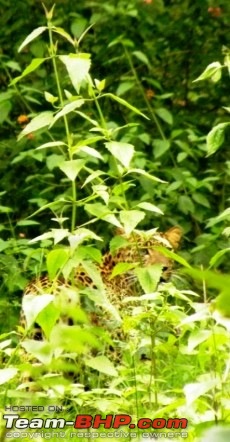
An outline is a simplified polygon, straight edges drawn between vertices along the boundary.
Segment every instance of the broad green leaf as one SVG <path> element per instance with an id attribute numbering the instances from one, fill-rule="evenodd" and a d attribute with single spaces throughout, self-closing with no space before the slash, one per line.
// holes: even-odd
<path id="1" fill-rule="evenodd" d="M 124 81 L 120 83 L 117 89 L 116 93 L 119 97 L 120 96 L 124 94 L 129 90 L 132 89 L 135 84 L 135 82 L 133 81 Z"/>
<path id="2" fill-rule="evenodd" d="M 95 149 L 88 146 L 82 146 L 78 148 L 78 151 L 81 151 L 93 157 L 103 160 L 103 158 L 101 154 Z"/>
<path id="3" fill-rule="evenodd" d="M 9 207 L 0 205 L 0 213 L 8 213 L 12 212 L 12 209 Z"/>
<path id="4" fill-rule="evenodd" d="M 149 66 L 149 61 L 147 57 L 143 52 L 139 51 L 133 51 L 133 55 L 139 60 L 148 66 Z"/>
<path id="5" fill-rule="evenodd" d="M 57 113 L 54 117 L 53 121 L 51 123 L 50 127 L 51 127 L 55 124 L 58 119 L 72 112 L 76 109 L 80 107 L 84 104 L 84 100 L 83 99 L 79 99 L 65 105 L 62 110 Z"/>
<path id="6" fill-rule="evenodd" d="M 137 268 L 135 269 L 135 273 L 137 276 L 139 282 L 145 294 L 153 293 L 156 289 L 161 277 L 162 273 L 162 265 L 158 264 L 142 268 Z"/>
<path id="7" fill-rule="evenodd" d="M 142 202 L 137 205 L 137 207 L 140 207 L 142 209 L 153 212 L 158 213 L 163 215 L 164 214 L 161 209 L 160 209 L 154 205 L 148 202 Z"/>
<path id="8" fill-rule="evenodd" d="M 48 28 L 45 26 L 41 26 L 32 31 L 25 39 L 21 44 L 18 50 L 19 53 L 27 44 L 28 44 L 36 38 L 46 30 Z"/>
<path id="9" fill-rule="evenodd" d="M 119 160 L 124 167 L 128 168 L 134 154 L 134 146 L 130 144 L 121 142 L 113 141 L 105 143 L 106 147 L 109 151 L 115 158 Z"/>
<path id="10" fill-rule="evenodd" d="M 208 391 L 213 390 L 220 382 L 217 377 L 213 379 L 209 379 L 205 381 L 201 382 L 193 383 L 185 385 L 184 390 L 185 395 L 187 404 L 187 406 L 191 406 L 194 402 L 197 399 L 201 396 L 205 395 Z"/>
<path id="11" fill-rule="evenodd" d="M 48 142 L 43 144 L 36 148 L 36 150 L 39 150 L 51 147 L 55 147 L 65 145 L 67 144 L 61 141 L 54 141 L 52 142 Z"/>
<path id="12" fill-rule="evenodd" d="M 219 215 L 217 217 L 211 218 L 207 225 L 207 227 L 211 227 L 216 224 L 220 222 L 225 221 L 225 220 L 230 221 L 230 207 L 229 207 L 226 209 Z"/>
<path id="13" fill-rule="evenodd" d="M 52 330 L 50 337 L 50 340 L 53 347 L 59 351 L 75 353 L 86 353 L 88 349 L 93 347 L 98 348 L 100 347 L 100 343 L 98 339 L 91 333 L 87 330 L 82 329 L 80 326 L 69 326 L 62 324 L 57 324 Z"/>
<path id="14" fill-rule="evenodd" d="M 143 170 L 144 169 L 134 168 L 133 169 L 129 169 L 126 173 L 126 175 L 130 174 L 131 173 L 136 173 L 142 175 L 147 178 L 153 181 L 161 182 L 162 183 L 166 183 L 166 181 L 164 181 L 153 175 L 151 175 Z"/>
<path id="15" fill-rule="evenodd" d="M 110 279 L 114 278 L 114 277 L 122 274 L 127 272 L 132 269 L 136 267 L 137 263 L 133 263 L 121 262 L 117 264 L 116 264 L 113 269 Z"/>
<path id="16" fill-rule="evenodd" d="M 23 78 L 28 75 L 32 72 L 36 70 L 43 62 L 47 60 L 47 58 L 36 58 L 31 61 L 31 62 L 25 69 L 20 76 L 19 76 L 15 78 L 10 82 L 10 86 L 14 85 Z"/>
<path id="17" fill-rule="evenodd" d="M 18 140 L 22 139 L 25 135 L 29 134 L 45 127 L 50 125 L 53 119 L 53 113 L 50 111 L 45 111 L 43 112 L 42 112 L 31 120 L 22 131 L 19 135 L 18 138 Z"/>
<path id="18" fill-rule="evenodd" d="M 179 263 L 183 266 L 189 269 L 191 268 L 189 264 L 182 256 L 178 255 L 174 252 L 173 252 L 167 248 L 160 246 L 156 246 L 155 249 L 159 251 L 165 256 L 166 256 Z"/>
<path id="19" fill-rule="evenodd" d="M 31 355 L 43 364 L 50 364 L 52 360 L 52 348 L 49 342 L 45 341 L 41 341 L 31 340 L 27 339 L 22 342 L 22 346 L 26 351 L 27 353 Z"/>
<path id="20" fill-rule="evenodd" d="M 53 95 L 50 93 L 46 91 L 44 93 L 45 98 L 47 102 L 52 104 L 52 105 L 58 101 L 58 97 Z"/>
<path id="21" fill-rule="evenodd" d="M 57 308 L 56 303 L 52 302 L 53 303 L 50 303 L 40 312 L 36 318 L 36 322 L 42 329 L 46 338 L 49 338 L 52 330 L 60 316 L 60 310 Z M 57 301 L 57 297 L 55 295 L 55 300 L 53 301 Z M 56 290 L 56 283 L 55 286 L 53 290 Z"/>
<path id="22" fill-rule="evenodd" d="M 208 340 L 209 337 L 212 336 L 213 331 L 211 330 L 203 330 L 199 329 L 201 330 L 196 330 L 192 332 L 191 333 L 188 339 L 188 346 L 187 348 L 189 352 L 191 352 L 199 345 L 207 340 Z"/>
<path id="23" fill-rule="evenodd" d="M 193 213 L 195 212 L 195 208 L 194 204 L 192 200 L 189 196 L 185 195 L 180 195 L 178 199 L 178 206 L 181 211 L 185 214 L 187 215 L 189 213 Z"/>
<path id="24" fill-rule="evenodd" d="M 216 427 L 216 423 L 214 421 L 213 423 L 213 428 L 210 429 L 206 432 L 205 433 L 201 440 L 201 442 L 229 442 L 230 438 L 230 428 L 221 426 Z"/>
<path id="25" fill-rule="evenodd" d="M 135 107 L 131 105 L 125 100 L 111 93 L 107 93 L 102 95 L 103 97 L 107 96 L 111 98 L 119 103 L 133 111 L 135 113 L 140 115 L 146 119 L 150 120 L 149 119 L 149 118 Z"/>
<path id="26" fill-rule="evenodd" d="M 124 225 L 124 229 L 126 234 L 130 234 L 140 222 L 144 219 L 145 215 L 144 212 L 136 210 L 125 210 L 120 212 L 120 219 L 122 224 Z"/>
<path id="27" fill-rule="evenodd" d="M 1 124 L 7 119 L 12 108 L 12 103 L 9 101 L 2 101 L 0 104 L 0 124 Z"/>
<path id="28" fill-rule="evenodd" d="M 226 285 L 226 287 L 220 295 L 216 298 L 215 303 L 215 308 L 226 318 L 230 318 L 230 287 Z"/>
<path id="29" fill-rule="evenodd" d="M 228 248 L 225 248 L 219 251 L 211 258 L 210 263 L 210 267 L 212 267 L 216 265 L 221 257 L 225 255 L 226 253 L 230 252 L 230 247 L 226 247 Z"/>
<path id="30" fill-rule="evenodd" d="M 196 193 L 192 193 L 192 197 L 194 201 L 201 205 L 205 207 L 210 208 L 210 203 L 208 199 L 207 199 L 205 195 L 201 194 L 202 193 L 194 192 Z"/>
<path id="31" fill-rule="evenodd" d="M 90 367 L 100 372 L 109 376 L 117 377 L 118 375 L 117 371 L 113 364 L 112 363 L 107 357 L 103 356 L 97 356 L 97 357 L 87 360 L 85 360 L 85 364 Z"/>
<path id="32" fill-rule="evenodd" d="M 37 225 L 41 224 L 37 221 L 33 220 L 21 220 L 16 223 L 17 226 L 22 226 L 22 227 L 24 226 Z"/>
<path id="33" fill-rule="evenodd" d="M 94 180 L 101 181 L 103 180 L 99 180 L 99 177 L 103 175 L 106 175 L 106 173 L 99 170 L 97 170 L 95 171 L 88 175 L 88 176 L 82 186 L 82 188 L 90 182 Z"/>
<path id="34" fill-rule="evenodd" d="M 0 369 L 0 385 L 2 385 L 6 383 L 16 376 L 18 371 L 16 368 L 2 368 L 4 369 Z"/>
<path id="35" fill-rule="evenodd" d="M 75 181 L 76 178 L 80 171 L 84 166 L 85 164 L 85 160 L 79 159 L 75 159 L 77 160 L 72 160 L 66 161 L 60 164 L 59 167 L 72 182 Z"/>
<path id="36" fill-rule="evenodd" d="M 170 142 L 167 140 L 156 139 L 153 141 L 154 151 L 153 149 L 154 157 L 157 158 L 161 157 L 164 153 L 168 151 L 170 147 Z"/>
<path id="37" fill-rule="evenodd" d="M 216 126 L 211 130 L 207 136 L 207 156 L 209 156 L 215 153 L 223 143 L 224 142 L 225 130 L 227 126 L 230 126 L 230 123 L 226 122 L 227 123 L 221 123 Z"/>
<path id="38" fill-rule="evenodd" d="M 68 41 L 75 47 L 75 43 L 73 39 L 71 37 L 63 28 L 54 26 L 53 25 L 52 30 L 55 32 L 60 35 Z"/>
<path id="39" fill-rule="evenodd" d="M 64 55 L 59 57 L 61 61 L 65 64 L 67 70 L 71 81 L 73 86 L 79 95 L 80 89 L 83 82 L 88 79 L 88 75 L 89 71 L 91 65 L 90 54 L 82 53 L 78 53 L 80 54 L 74 54 Z"/>
<path id="40" fill-rule="evenodd" d="M 84 205 L 85 209 L 85 210 L 94 216 L 95 216 L 100 219 L 101 218 L 103 218 L 111 213 L 111 212 L 108 208 L 108 207 L 100 203 L 89 203 Z"/>
<path id="41" fill-rule="evenodd" d="M 170 125 L 174 124 L 173 123 L 173 117 L 172 115 L 167 109 L 163 108 L 157 108 L 159 109 L 155 109 L 155 112 L 162 120 Z"/>
<path id="42" fill-rule="evenodd" d="M 36 319 L 39 314 L 47 305 L 53 301 L 54 297 L 53 295 L 49 294 L 33 295 L 35 294 L 28 294 L 22 298 L 22 308 L 26 318 L 27 328 L 30 329 L 30 328 L 36 320 Z M 30 290 L 33 292 L 33 289 Z M 41 290 L 42 292 L 42 287 Z"/>
<path id="43" fill-rule="evenodd" d="M 50 280 L 52 281 L 54 279 L 58 272 L 60 272 L 69 259 L 69 254 L 67 250 L 63 249 L 59 248 L 61 249 L 55 249 L 48 253 L 46 260 L 47 262 L 47 268 Z"/>
<path id="44" fill-rule="evenodd" d="M 195 80 L 192 82 L 196 82 L 201 81 L 206 79 L 211 78 L 219 71 L 223 68 L 219 62 L 214 62 L 210 64 L 209 64 L 200 76 Z"/>

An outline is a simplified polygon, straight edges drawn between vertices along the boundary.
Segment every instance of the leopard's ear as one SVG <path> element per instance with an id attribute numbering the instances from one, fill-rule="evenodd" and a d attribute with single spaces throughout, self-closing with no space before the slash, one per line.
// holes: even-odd
<path id="1" fill-rule="evenodd" d="M 169 241 L 173 248 L 173 249 L 177 249 L 179 247 L 182 236 L 182 230 L 179 226 L 175 226 L 166 231 L 164 235 L 165 235 L 166 239 Z"/>

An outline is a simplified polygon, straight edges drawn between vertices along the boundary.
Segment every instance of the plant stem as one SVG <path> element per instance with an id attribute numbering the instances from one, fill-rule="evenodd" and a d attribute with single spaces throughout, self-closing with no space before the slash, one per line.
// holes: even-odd
<path id="1" fill-rule="evenodd" d="M 51 55 L 54 72 L 57 87 L 59 99 L 61 107 L 63 107 L 64 103 L 61 85 L 58 72 L 56 60 L 56 50 L 54 46 L 53 40 L 52 29 L 52 25 L 51 21 L 48 20 L 48 26 L 50 45 L 50 55 Z M 76 224 L 77 206 L 76 204 L 77 196 L 76 182 L 74 180 L 72 183 L 72 208 L 71 227 L 71 231 L 73 232 L 75 228 Z M 71 135 L 69 127 L 68 119 L 67 118 L 64 114 L 63 118 L 65 129 L 68 147 L 68 149 L 69 159 L 72 160 L 72 154 L 71 150 L 72 142 Z"/>

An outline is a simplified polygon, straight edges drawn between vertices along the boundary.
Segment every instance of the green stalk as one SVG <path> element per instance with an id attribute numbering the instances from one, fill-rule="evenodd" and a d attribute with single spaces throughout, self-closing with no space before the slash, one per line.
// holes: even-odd
<path id="1" fill-rule="evenodd" d="M 59 75 L 57 67 L 56 58 L 56 51 L 54 48 L 53 38 L 52 31 L 52 23 L 49 19 L 47 23 L 48 24 L 48 28 L 50 45 L 50 55 L 51 55 L 54 72 L 57 88 L 59 98 L 59 102 L 63 108 L 64 102 Z M 72 183 L 72 208 L 71 227 L 71 231 L 73 232 L 75 228 L 76 223 L 76 219 L 77 209 L 76 202 L 77 196 L 76 183 L 74 180 Z M 72 160 L 72 155 L 71 148 L 72 144 L 71 135 L 68 122 L 66 115 L 64 115 L 63 118 L 65 129 L 68 147 L 68 149 L 69 159 Z"/>
<path id="2" fill-rule="evenodd" d="M 132 73 L 134 77 L 140 91 L 142 95 L 147 108 L 159 132 L 162 139 L 165 140 L 166 140 L 166 136 L 165 136 L 162 128 L 154 111 L 147 98 L 143 87 L 136 72 L 136 70 L 133 64 L 132 60 L 128 51 L 124 44 L 122 45 Z"/>

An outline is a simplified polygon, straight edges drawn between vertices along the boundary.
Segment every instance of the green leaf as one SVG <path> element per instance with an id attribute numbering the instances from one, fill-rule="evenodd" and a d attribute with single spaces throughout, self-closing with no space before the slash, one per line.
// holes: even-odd
<path id="1" fill-rule="evenodd" d="M 216 73 L 222 69 L 222 67 L 220 63 L 218 62 L 214 62 L 210 64 L 209 64 L 200 76 L 195 80 L 192 82 L 196 82 L 201 81 L 206 79 L 211 78 L 216 75 Z"/>
<path id="2" fill-rule="evenodd" d="M 31 355 L 43 364 L 47 365 L 51 363 L 52 359 L 52 348 L 49 342 L 45 341 L 41 341 L 31 340 L 27 339 L 22 342 L 22 346 L 26 351 L 27 353 Z"/>
<path id="3" fill-rule="evenodd" d="M 134 146 L 130 144 L 121 142 L 113 141 L 105 143 L 106 147 L 109 151 L 115 158 L 119 160 L 124 167 L 128 168 L 134 154 Z"/>
<path id="4" fill-rule="evenodd" d="M 114 277 L 127 272 L 132 269 L 136 267 L 137 263 L 130 263 L 124 262 L 120 262 L 114 266 L 112 273 L 110 277 L 110 279 L 114 278 Z"/>
<path id="5" fill-rule="evenodd" d="M 102 95 L 103 97 L 107 96 L 111 98 L 119 103 L 133 111 L 135 113 L 140 115 L 146 119 L 150 120 L 149 119 L 146 115 L 141 112 L 135 107 L 131 105 L 125 100 L 111 93 L 107 93 Z"/>
<path id="6" fill-rule="evenodd" d="M 173 117 L 172 115 L 167 109 L 163 108 L 157 108 L 159 109 L 155 109 L 155 112 L 162 120 L 170 125 L 174 124 L 173 123 Z"/>
<path id="7" fill-rule="evenodd" d="M 54 141 L 52 142 L 48 142 L 43 144 L 36 148 L 36 150 L 39 150 L 51 147 L 55 147 L 65 145 L 67 144 L 61 141 Z"/>
<path id="8" fill-rule="evenodd" d="M 166 181 L 164 181 L 153 175 L 151 175 L 143 170 L 144 169 L 132 168 L 134 169 L 129 169 L 126 174 L 127 175 L 131 173 L 136 173 L 142 175 L 147 178 L 153 181 L 161 182 L 162 183 L 166 183 Z"/>
<path id="9" fill-rule="evenodd" d="M 66 161 L 60 164 L 59 167 L 65 174 L 70 180 L 70 181 L 74 182 L 81 169 L 83 168 L 85 164 L 85 160 L 79 159 L 75 159 L 77 160 L 72 160 Z"/>
<path id="10" fill-rule="evenodd" d="M 54 279 L 58 272 L 60 272 L 69 259 L 69 254 L 67 250 L 65 249 L 55 249 L 48 253 L 46 260 L 47 262 L 47 268 L 49 276 L 49 279 L 52 281 Z"/>
<path id="11" fill-rule="evenodd" d="M 151 173 L 145 172 L 146 171 L 142 169 L 138 169 L 134 168 L 136 169 L 129 169 L 127 173 L 126 171 L 126 175 L 127 175 L 131 173 L 139 173 L 137 174 L 142 175 L 146 178 L 147 178 L 152 181 L 156 181 L 160 183 L 166 183 L 166 181 L 160 180 L 162 179 L 155 177 L 157 176 L 151 175 L 149 174 Z"/>
<path id="12" fill-rule="evenodd" d="M 100 372 L 109 376 L 117 377 L 118 375 L 117 371 L 114 366 L 108 358 L 104 356 L 98 356 L 96 357 L 85 361 L 85 363 L 86 365 Z"/>
<path id="13" fill-rule="evenodd" d="M 53 31 L 60 35 L 68 41 L 75 47 L 75 43 L 74 41 L 71 37 L 63 28 L 54 26 L 52 27 L 52 31 Z"/>
<path id="14" fill-rule="evenodd" d="M 137 207 L 140 207 L 142 209 L 153 212 L 160 214 L 164 214 L 161 209 L 160 209 L 154 205 L 148 202 L 142 202 L 137 205 Z"/>
<path id="15" fill-rule="evenodd" d="M 170 142 L 167 140 L 156 139 L 153 141 L 154 151 L 154 157 L 157 158 L 161 157 L 164 153 L 168 151 L 170 147 Z"/>
<path id="16" fill-rule="evenodd" d="M 207 136 L 207 156 L 209 156 L 215 153 L 223 143 L 224 141 L 225 132 L 225 128 L 230 125 L 230 123 L 220 123 L 211 130 Z"/>
<path id="17" fill-rule="evenodd" d="M 49 294 L 33 295 L 35 294 L 28 294 L 22 298 L 22 308 L 26 318 L 27 327 L 29 330 L 32 325 L 33 325 L 36 320 L 36 319 L 39 314 L 47 305 L 53 301 L 54 297 L 53 295 Z M 33 292 L 34 289 L 32 287 L 31 291 Z"/>
<path id="18" fill-rule="evenodd" d="M 121 82 L 118 87 L 116 93 L 119 97 L 120 96 L 124 94 L 129 90 L 132 89 L 135 84 L 133 81 L 123 81 L 125 82 Z"/>
<path id="19" fill-rule="evenodd" d="M 12 105 L 10 101 L 4 101 L 0 103 L 0 124 L 1 124 L 7 119 L 12 108 Z"/>
<path id="20" fill-rule="evenodd" d="M 201 382 L 193 383 L 185 385 L 184 390 L 185 395 L 187 404 L 187 406 L 191 406 L 195 401 L 197 399 L 201 396 L 205 395 L 208 391 L 213 390 L 219 383 L 220 382 L 218 378 L 213 378 L 215 379 L 209 379 L 205 381 Z"/>
<path id="21" fill-rule="evenodd" d="M 46 30 L 48 28 L 45 26 L 41 26 L 32 31 L 25 39 L 21 44 L 18 50 L 19 53 L 27 44 L 28 44 L 36 38 Z"/>
<path id="22" fill-rule="evenodd" d="M 190 265 L 189 264 L 183 257 L 179 255 L 174 252 L 173 252 L 167 248 L 159 246 L 156 246 L 155 249 L 159 251 L 165 256 L 170 258 L 175 261 L 179 263 L 183 266 L 189 269 L 190 269 Z"/>
<path id="23" fill-rule="evenodd" d="M 139 51 L 133 51 L 133 55 L 139 60 L 148 66 L 149 66 L 149 61 L 147 57 L 143 52 Z"/>
<path id="24" fill-rule="evenodd" d="M 191 353 L 197 346 L 206 341 L 212 336 L 212 331 L 210 330 L 203 330 L 199 329 L 201 330 L 195 330 L 193 333 L 192 331 L 188 339 L 188 351 Z"/>
<path id="25" fill-rule="evenodd" d="M 10 82 L 10 86 L 14 85 L 23 78 L 28 75 L 32 72 L 36 70 L 43 62 L 47 60 L 47 58 L 36 58 L 31 61 L 31 62 L 22 73 L 21 75 L 15 78 Z"/>
<path id="26" fill-rule="evenodd" d="M 178 201 L 178 206 L 182 213 L 187 214 L 190 212 L 190 213 L 194 213 L 195 212 L 195 208 L 194 204 L 192 200 L 189 196 L 185 195 L 180 195 Z"/>
<path id="27" fill-rule="evenodd" d="M 145 294 L 153 293 L 156 289 L 161 277 L 162 273 L 162 265 L 158 264 L 157 264 L 143 268 L 137 268 L 135 269 L 135 273 L 137 276 L 139 282 Z"/>
<path id="28" fill-rule="evenodd" d="M 227 286 L 226 284 L 226 286 L 222 293 L 216 298 L 215 303 L 215 308 L 226 318 L 230 318 L 230 292 L 229 285 Z"/>
<path id="29" fill-rule="evenodd" d="M 203 206 L 209 208 L 210 206 L 210 204 L 208 200 L 205 195 L 204 195 L 200 193 L 196 192 L 192 194 L 192 197 L 194 201 Z"/>
<path id="30" fill-rule="evenodd" d="M 134 210 L 125 210 L 120 212 L 120 219 L 123 225 L 124 225 L 124 229 L 126 234 L 130 234 L 140 222 L 144 219 L 145 215 L 142 211 Z"/>
<path id="31" fill-rule="evenodd" d="M 66 353 L 66 352 L 77 353 L 85 353 L 90 347 L 99 348 L 100 344 L 99 340 L 91 333 L 87 330 L 83 330 L 80 326 L 69 326 L 62 324 L 57 324 L 52 330 L 50 337 L 51 345 L 56 349 L 61 350 Z"/>
<path id="32" fill-rule="evenodd" d="M 0 385 L 2 385 L 6 383 L 16 376 L 18 371 L 16 368 L 2 368 L 4 369 L 0 369 Z"/>
<path id="33" fill-rule="evenodd" d="M 78 54 L 74 54 L 64 55 L 59 57 L 61 61 L 65 64 L 67 70 L 71 81 L 73 86 L 79 95 L 80 89 L 83 82 L 88 79 L 88 75 L 89 71 L 91 65 L 90 54 L 84 53 L 80 53 Z"/>
<path id="34" fill-rule="evenodd" d="M 82 147 L 78 147 L 78 151 L 81 151 L 93 157 L 103 160 L 103 158 L 101 154 L 95 149 L 88 146 L 80 146 Z"/>
<path id="35" fill-rule="evenodd" d="M 222 427 L 218 425 L 218 427 L 215 427 L 215 423 L 213 423 L 213 428 L 210 429 L 206 432 L 205 433 L 201 440 L 201 442 L 229 442 L 230 438 L 230 429 L 228 428 Z"/>
<path id="36" fill-rule="evenodd" d="M 230 247 L 226 248 L 225 248 L 219 251 L 211 258 L 210 263 L 210 267 L 212 267 L 216 265 L 216 264 L 222 256 L 224 256 L 226 253 L 230 252 Z"/>
<path id="37" fill-rule="evenodd" d="M 47 126 L 49 126 L 53 119 L 53 113 L 50 111 L 45 111 L 43 112 L 42 112 L 31 120 L 26 126 L 20 134 L 19 133 L 18 140 L 20 140 L 21 139 L 28 134 L 29 134 L 43 128 Z"/>
<path id="38" fill-rule="evenodd" d="M 67 104 L 63 107 L 61 111 L 60 111 L 55 115 L 53 120 L 50 125 L 51 128 L 54 125 L 58 119 L 72 112 L 77 108 L 81 107 L 84 103 L 85 101 L 82 99 L 77 99 L 79 100 L 75 100 L 72 102 Z"/>

